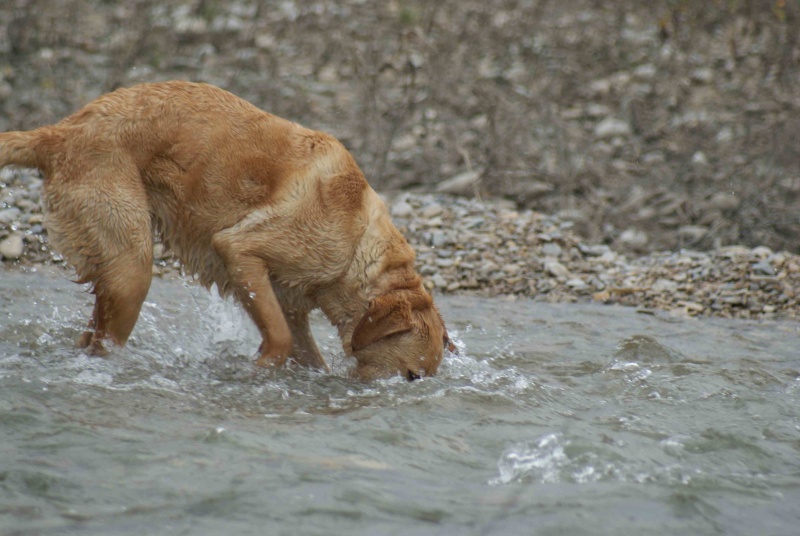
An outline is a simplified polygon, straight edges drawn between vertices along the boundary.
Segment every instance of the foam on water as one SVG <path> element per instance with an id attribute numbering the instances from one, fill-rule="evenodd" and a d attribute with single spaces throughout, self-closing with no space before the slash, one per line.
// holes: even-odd
<path id="1" fill-rule="evenodd" d="M 51 356 L 40 371 L 42 381 L 51 384 L 68 382 L 110 390 L 149 389 L 173 394 L 188 393 L 201 397 L 207 384 L 214 384 L 228 397 L 259 397 L 269 390 L 280 391 L 282 399 L 299 398 L 313 399 L 316 408 L 321 391 L 334 387 L 334 394 L 324 393 L 330 409 L 358 408 L 371 403 L 406 404 L 459 392 L 501 397 L 513 402 L 527 391 L 537 387 L 535 379 L 512 366 L 497 367 L 493 357 L 471 355 L 456 328 L 450 334 L 458 349 L 457 353 L 448 353 L 437 377 L 417 382 L 411 387 L 400 377 L 382 380 L 366 385 L 347 380 L 347 372 L 353 362 L 342 354 L 338 337 L 322 316 L 315 313 L 313 329 L 322 351 L 332 368 L 332 375 L 299 369 L 273 372 L 254 369 L 253 363 L 260 340 L 259 335 L 249 319 L 233 301 L 220 298 L 214 290 L 206 292 L 189 283 L 180 283 L 179 303 L 148 300 L 143 306 L 139 320 L 126 348 L 111 348 L 111 355 L 106 359 L 91 357 L 71 346 L 83 327 L 87 310 L 74 305 L 53 306 L 49 315 L 21 323 L 28 329 L 17 343 L 31 352 Z M 0 364 L 18 362 L 22 357 L 18 355 L 5 357 Z M 514 353 L 497 347 L 496 356 Z"/>

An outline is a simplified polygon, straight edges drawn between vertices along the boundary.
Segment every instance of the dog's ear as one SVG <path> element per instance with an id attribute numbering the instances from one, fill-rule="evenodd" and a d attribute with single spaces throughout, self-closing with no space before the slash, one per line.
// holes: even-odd
<path id="1" fill-rule="evenodd" d="M 457 355 L 458 355 L 458 348 L 452 340 L 449 335 L 443 319 L 440 312 L 439 315 L 439 320 L 441 321 L 442 329 L 443 347 L 448 351 Z"/>
<path id="2" fill-rule="evenodd" d="M 357 351 L 385 337 L 395 334 L 406 332 L 412 330 L 412 311 L 425 309 L 431 307 L 433 302 L 429 294 L 422 289 L 402 289 L 377 297 L 370 302 L 369 310 L 359 322 L 354 331 L 351 341 L 352 350 Z"/>
<path id="3" fill-rule="evenodd" d="M 457 347 L 450 338 L 445 327 L 443 330 L 443 344 L 445 349 L 452 353 L 458 355 L 458 349 Z M 444 328 L 444 323 L 443 326 Z"/>
<path id="4" fill-rule="evenodd" d="M 369 309 L 356 326 L 351 339 L 351 344 L 353 351 L 357 351 L 385 337 L 396 334 L 406 332 L 412 329 L 411 313 L 412 309 L 411 303 L 407 300 L 394 295 L 389 294 L 373 299 L 370 303 Z"/>

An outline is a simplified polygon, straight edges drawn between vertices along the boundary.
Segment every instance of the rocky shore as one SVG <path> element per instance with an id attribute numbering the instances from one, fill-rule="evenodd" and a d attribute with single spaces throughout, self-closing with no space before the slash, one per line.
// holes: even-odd
<path id="1" fill-rule="evenodd" d="M 800 311 L 800 256 L 763 247 L 728 246 L 707 252 L 684 251 L 656 253 L 630 258 L 605 245 L 585 243 L 576 233 L 572 222 L 562 217 L 550 216 L 531 210 L 520 210 L 507 201 L 452 196 L 445 194 L 420 194 L 403 192 L 388 199 L 394 221 L 417 251 L 419 269 L 433 293 L 472 293 L 484 296 L 526 297 L 549 302 L 596 301 L 637 307 L 642 312 L 668 311 L 674 315 L 750 318 L 779 318 L 798 319 Z M 0 172 L 0 256 L 6 266 L 66 265 L 61 257 L 49 248 L 39 196 L 43 180 L 35 171 L 6 169 Z M 157 244 L 154 273 L 163 277 L 178 273 L 181 269 L 170 253 Z"/>

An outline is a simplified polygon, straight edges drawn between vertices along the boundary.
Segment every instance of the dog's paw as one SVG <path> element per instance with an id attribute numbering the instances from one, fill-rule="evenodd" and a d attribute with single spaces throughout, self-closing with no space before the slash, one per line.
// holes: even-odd
<path id="1" fill-rule="evenodd" d="M 287 356 L 274 355 L 266 354 L 261 356 L 255 361 L 256 366 L 264 368 L 279 368 L 284 366 L 287 360 Z"/>
<path id="2" fill-rule="evenodd" d="M 108 357 L 109 353 L 104 344 L 100 340 L 94 339 L 91 343 L 87 348 L 89 355 L 103 358 Z"/>
<path id="3" fill-rule="evenodd" d="M 108 357 L 109 352 L 101 340 L 97 339 L 94 332 L 88 331 L 84 331 L 76 342 L 76 348 L 85 350 L 88 355 L 99 357 Z"/>
<path id="4" fill-rule="evenodd" d="M 89 347 L 92 341 L 94 333 L 91 331 L 84 331 L 81 335 L 76 342 L 75 347 L 81 349 L 85 349 Z"/>

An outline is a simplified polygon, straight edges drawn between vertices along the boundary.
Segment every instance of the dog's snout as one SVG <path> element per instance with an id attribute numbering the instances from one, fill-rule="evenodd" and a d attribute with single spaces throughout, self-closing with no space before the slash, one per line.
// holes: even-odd
<path id="1" fill-rule="evenodd" d="M 420 379 L 421 375 L 418 373 L 414 371 L 409 369 L 406 374 L 406 378 L 409 382 Z"/>

